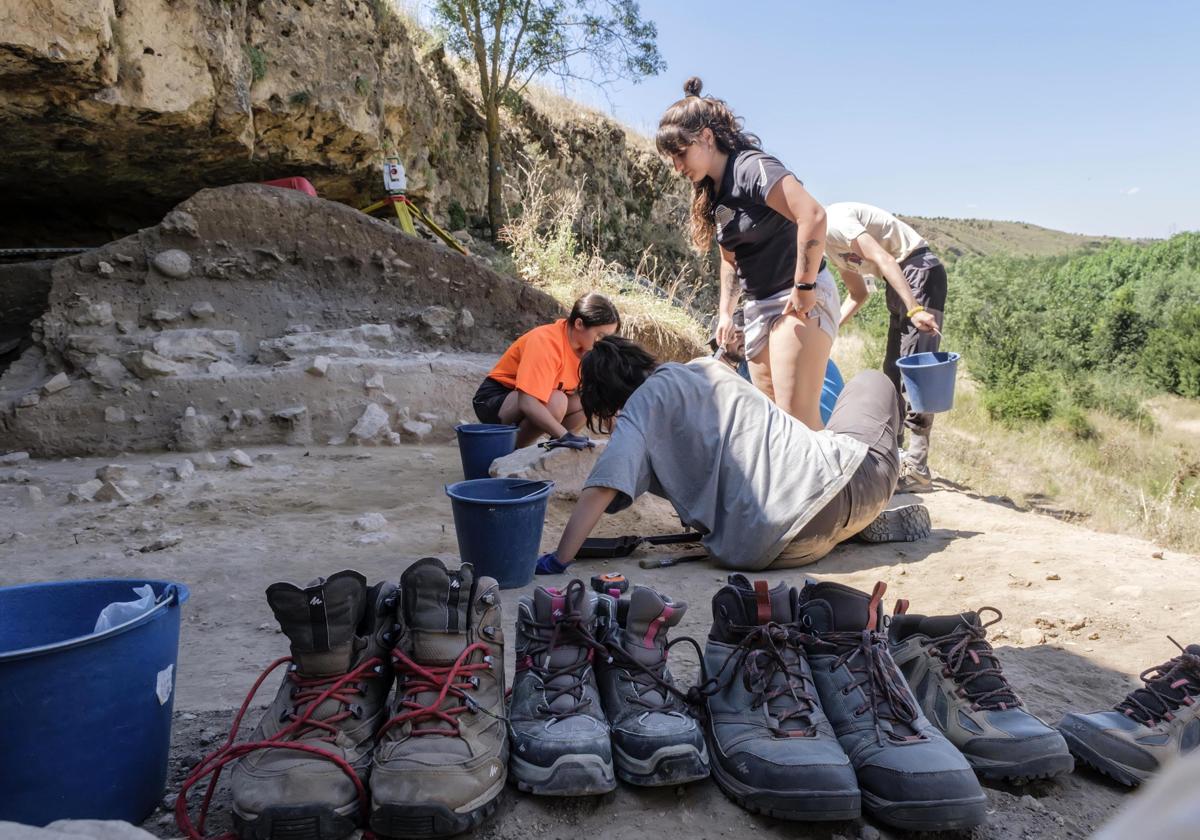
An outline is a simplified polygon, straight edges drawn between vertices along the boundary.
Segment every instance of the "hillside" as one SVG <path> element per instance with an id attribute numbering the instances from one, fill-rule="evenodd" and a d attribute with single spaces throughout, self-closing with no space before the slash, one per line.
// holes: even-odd
<path id="1" fill-rule="evenodd" d="M 1080 235 L 1046 228 L 1022 222 L 911 216 L 900 216 L 917 229 L 931 244 L 933 248 L 949 260 L 965 256 L 986 256 L 1001 255 L 1017 257 L 1060 256 L 1077 252 L 1101 248 L 1110 243 L 1122 240 L 1112 237 Z"/>

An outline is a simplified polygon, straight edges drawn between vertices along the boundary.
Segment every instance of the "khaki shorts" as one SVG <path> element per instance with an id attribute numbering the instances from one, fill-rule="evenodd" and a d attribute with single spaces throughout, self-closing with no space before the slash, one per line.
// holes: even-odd
<path id="1" fill-rule="evenodd" d="M 745 358 L 752 360 L 766 348 L 771 329 L 782 314 L 792 291 L 791 286 L 768 298 L 760 300 L 747 300 L 744 305 L 745 331 Z M 823 269 L 816 277 L 816 290 L 817 302 L 807 315 L 811 318 L 815 318 L 820 329 L 829 335 L 831 340 L 836 340 L 840 315 L 840 304 L 835 283 L 829 269 Z"/>

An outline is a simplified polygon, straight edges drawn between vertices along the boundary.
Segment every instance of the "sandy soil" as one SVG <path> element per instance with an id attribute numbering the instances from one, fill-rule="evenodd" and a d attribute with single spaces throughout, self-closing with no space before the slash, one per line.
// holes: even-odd
<path id="1" fill-rule="evenodd" d="M 266 585 L 281 578 L 299 582 L 349 566 L 372 578 L 397 578 L 410 561 L 428 554 L 454 560 L 457 551 L 450 506 L 441 486 L 460 477 L 456 448 L 410 446 L 364 450 L 325 447 L 248 450 L 257 460 L 252 469 L 203 471 L 180 483 L 168 477 L 181 454 L 38 462 L 0 469 L 0 585 L 81 577 L 144 576 L 185 581 L 191 588 L 181 643 L 170 786 L 175 791 L 186 769 L 210 749 L 261 668 L 288 650 L 262 597 Z M 1109 707 L 1130 689 L 1138 672 L 1172 657 L 1167 634 L 1188 644 L 1200 604 L 1196 557 L 1167 552 L 1141 540 L 1102 534 L 945 488 L 926 496 L 935 523 L 931 537 L 917 543 L 881 546 L 848 545 L 808 569 L 761 575 L 800 584 L 805 574 L 867 588 L 877 579 L 888 582 L 888 598 L 909 598 L 912 612 L 938 614 L 989 605 L 1004 611 L 1004 621 L 991 629 L 1007 671 L 1033 711 L 1054 722 L 1067 710 Z M 831 838 L 893 836 L 866 821 L 813 827 L 754 817 L 741 811 L 708 782 L 684 789 L 649 792 L 626 787 L 596 800 L 547 801 L 508 792 L 499 818 L 481 836 L 626 838 L 646 834 L 715 838 L 739 836 Z M 1063 781 L 988 789 L 992 818 L 973 838 L 1085 837 L 1128 795 L 1098 775 L 1081 769 Z M 644 572 L 637 565 L 634 559 L 580 564 L 580 576 L 613 569 L 691 604 L 680 630 L 702 639 L 710 622 L 709 601 L 725 574 L 706 562 Z M 141 486 L 133 495 L 156 498 L 131 505 L 66 503 L 68 491 L 107 463 L 123 463 Z M 649 498 L 602 524 L 600 534 L 660 533 L 679 529 L 666 503 Z M 552 503 L 542 545 L 552 547 L 570 510 L 568 503 Z M 377 511 L 389 520 L 382 537 L 353 529 L 354 518 Z M 152 816 L 144 826 L 164 838 L 176 835 L 166 812 Z M 144 553 L 138 550 L 166 532 L 183 536 L 172 548 Z M 676 674 L 690 680 L 696 663 L 679 647 Z M 46 500 L 32 506 L 23 500 L 30 484 L 42 489 Z"/>

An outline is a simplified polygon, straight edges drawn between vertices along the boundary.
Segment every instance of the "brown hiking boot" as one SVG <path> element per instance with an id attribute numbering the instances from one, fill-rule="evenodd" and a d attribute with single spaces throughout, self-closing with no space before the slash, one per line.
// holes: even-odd
<path id="1" fill-rule="evenodd" d="M 349 570 L 316 580 L 304 588 L 285 582 L 272 584 L 266 592 L 268 602 L 291 646 L 292 663 L 274 700 L 251 737 L 253 742 L 276 742 L 279 746 L 250 752 L 235 765 L 232 774 L 235 824 L 244 840 L 337 840 L 353 832 L 365 810 L 365 782 L 377 730 L 384 719 L 392 669 L 387 661 L 395 587 L 384 582 L 368 589 L 363 575 Z M 338 762 L 355 771 L 356 780 Z"/>
<path id="2" fill-rule="evenodd" d="M 421 838 L 444 837 L 474 829 L 493 813 L 507 777 L 508 746 L 505 722 L 505 691 L 502 623 L 498 582 L 489 577 L 475 578 L 471 563 L 449 572 L 439 559 L 425 558 L 408 567 L 401 579 L 397 620 L 401 629 L 392 657 L 397 678 L 392 717 L 383 725 L 374 757 L 371 784 L 373 802 L 370 825 L 376 833 L 390 837 Z"/>

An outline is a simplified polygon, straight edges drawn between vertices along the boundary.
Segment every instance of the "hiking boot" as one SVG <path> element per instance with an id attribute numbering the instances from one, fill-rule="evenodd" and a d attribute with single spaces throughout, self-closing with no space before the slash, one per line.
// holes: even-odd
<path id="1" fill-rule="evenodd" d="M 858 540 L 869 543 L 902 542 L 911 542 L 923 539 L 929 535 L 931 530 L 931 521 L 929 511 L 924 505 L 910 504 L 884 510 L 865 528 L 854 537 Z"/>
<path id="2" fill-rule="evenodd" d="M 800 627 L 813 634 L 805 644 L 821 704 L 857 774 L 864 810 L 888 825 L 911 830 L 941 830 L 966 828 L 986 821 L 986 798 L 968 761 L 922 714 L 921 709 L 889 652 L 881 602 L 886 585 L 879 582 L 871 595 L 832 582 L 808 583 L 799 594 Z"/>
<path id="3" fill-rule="evenodd" d="M 933 489 L 931 470 L 926 466 L 921 466 L 906 456 L 901 459 L 897 485 L 895 493 L 918 493 L 927 492 Z"/>
<path id="4" fill-rule="evenodd" d="M 384 582 L 368 589 L 362 574 L 344 570 L 325 579 L 321 577 L 303 588 L 286 582 L 272 584 L 266 591 L 267 601 L 290 643 L 292 663 L 271 706 L 266 710 L 250 741 L 273 741 L 306 749 L 266 748 L 245 755 L 232 770 L 233 814 L 238 833 L 247 840 L 333 840 L 353 833 L 366 806 L 365 786 L 377 730 L 384 719 L 392 669 L 387 660 L 396 587 Z M 334 758 L 343 761 L 356 772 L 362 788 L 336 764 Z"/>
<path id="5" fill-rule="evenodd" d="M 396 618 L 400 631 L 391 657 L 397 678 L 392 717 L 382 726 L 374 757 L 371 780 L 372 806 L 370 826 L 378 834 L 391 837 L 422 838 L 444 837 L 474 829 L 493 813 L 507 777 L 508 744 L 504 718 L 505 679 L 499 584 L 490 577 L 475 578 L 471 563 L 450 572 L 438 558 L 424 558 L 411 565 L 402 575 Z"/>
<path id="6" fill-rule="evenodd" d="M 1025 708 L 1003 674 L 1001 664 L 986 639 L 986 627 L 1002 619 L 1001 613 L 993 607 L 947 616 L 926 616 L 903 614 L 908 604 L 902 600 L 889 624 L 890 651 L 926 715 L 964 755 L 980 777 L 989 780 L 1024 780 L 1048 778 L 1073 771 L 1074 762 L 1061 735 Z M 983 624 L 980 616 L 989 611 L 995 617 Z"/>
<path id="7" fill-rule="evenodd" d="M 1057 726 L 1075 757 L 1096 770 L 1126 785 L 1135 786 L 1146 780 L 1165 763 L 1196 748 L 1200 739 L 1200 645 L 1189 645 L 1185 648 L 1176 644 L 1182 653 L 1163 664 L 1142 672 L 1143 687 L 1132 692 L 1111 711 L 1067 714 Z"/>
<path id="8" fill-rule="evenodd" d="M 688 607 L 686 603 L 672 601 L 647 587 L 637 586 L 627 600 L 601 595 L 597 601 L 598 629 L 610 656 L 598 660 L 596 670 L 605 715 L 609 721 L 616 774 L 628 783 L 645 786 L 677 785 L 709 777 L 709 772 L 704 733 L 678 694 L 671 691 L 675 683 L 667 666 L 667 630 L 678 625 Z"/>
<path id="9" fill-rule="evenodd" d="M 820 706 L 799 634 L 794 626 L 795 591 L 782 583 L 769 590 L 765 581 L 750 582 L 738 573 L 713 597 L 713 623 L 704 651 L 706 726 L 713 779 L 728 797 L 747 810 L 785 819 L 809 821 L 856 819 L 860 813 L 860 794 L 853 770 Z"/>
<path id="10" fill-rule="evenodd" d="M 610 729 L 603 710 L 592 666 L 593 655 L 608 656 L 603 646 L 594 638 L 597 596 L 576 578 L 563 590 L 538 586 L 532 596 L 522 596 L 518 604 L 516 670 L 510 705 L 510 729 L 512 744 L 510 770 L 520 790 L 540 795 L 571 796 L 603 794 L 616 788 L 610 741 Z"/>

